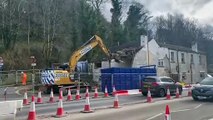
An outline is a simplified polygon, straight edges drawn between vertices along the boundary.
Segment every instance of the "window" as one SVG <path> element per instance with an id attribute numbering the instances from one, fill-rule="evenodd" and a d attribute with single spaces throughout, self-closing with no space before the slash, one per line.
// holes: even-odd
<path id="1" fill-rule="evenodd" d="M 164 82 L 174 82 L 172 79 L 168 78 L 161 78 L 161 81 Z"/>
<path id="2" fill-rule="evenodd" d="M 97 62 L 96 64 L 95 62 L 95 69 L 100 68 L 102 67 L 102 63 L 101 62 Z"/>
<path id="3" fill-rule="evenodd" d="M 146 78 L 142 81 L 147 82 L 155 82 L 158 81 L 154 78 Z"/>
<path id="4" fill-rule="evenodd" d="M 163 67 L 164 65 L 163 59 L 158 59 L 158 65 L 159 67 Z"/>
<path id="5" fill-rule="evenodd" d="M 181 53 L 181 63 L 185 63 L 185 57 L 184 53 Z"/>
<path id="6" fill-rule="evenodd" d="M 174 59 L 174 52 L 171 52 L 171 62 L 175 62 Z"/>
<path id="7" fill-rule="evenodd" d="M 199 55 L 199 64 L 201 64 L 201 55 Z"/>
<path id="8" fill-rule="evenodd" d="M 191 64 L 194 64 L 194 57 L 192 53 L 191 55 L 191 62 L 190 60 Z"/>

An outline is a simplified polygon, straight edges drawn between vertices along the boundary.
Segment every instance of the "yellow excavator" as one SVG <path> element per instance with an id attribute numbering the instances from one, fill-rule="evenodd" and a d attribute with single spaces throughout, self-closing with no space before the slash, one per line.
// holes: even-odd
<path id="1" fill-rule="evenodd" d="M 41 80 L 42 84 L 48 87 L 48 88 L 52 88 L 57 91 L 59 90 L 55 88 L 57 88 L 69 86 L 75 85 L 79 82 L 74 79 L 74 76 L 76 72 L 76 66 L 78 62 L 84 55 L 97 46 L 99 46 L 101 49 L 107 56 L 109 60 L 110 61 L 112 58 L 112 56 L 110 52 L 107 48 L 103 42 L 103 41 L 99 36 L 95 35 L 91 38 L 85 43 L 77 50 L 74 52 L 70 58 L 69 63 L 68 69 L 66 70 L 61 70 L 47 69 L 43 71 L 42 70 L 41 76 Z M 110 63 L 109 62 L 109 67 L 110 67 Z M 51 89 L 47 89 L 48 91 Z"/>

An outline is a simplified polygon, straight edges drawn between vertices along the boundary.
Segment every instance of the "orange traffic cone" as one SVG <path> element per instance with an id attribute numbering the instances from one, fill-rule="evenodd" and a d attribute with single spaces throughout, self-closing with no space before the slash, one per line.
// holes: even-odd
<path id="1" fill-rule="evenodd" d="M 54 101 L 53 89 L 51 89 L 50 97 L 49 102 L 49 103 L 53 103 Z"/>
<path id="2" fill-rule="evenodd" d="M 67 101 L 71 101 L 72 99 L 71 91 L 70 88 L 68 90 Z"/>
<path id="3" fill-rule="evenodd" d="M 90 106 L 89 97 L 89 93 L 86 93 L 86 103 L 84 107 L 84 111 L 81 112 L 86 113 L 90 113 L 94 111 L 92 110 L 91 110 Z"/>
<path id="4" fill-rule="evenodd" d="M 41 91 L 39 89 L 37 101 L 38 104 L 42 104 L 43 102 L 41 95 Z"/>
<path id="5" fill-rule="evenodd" d="M 85 99 L 88 93 L 89 95 L 89 90 L 87 86 L 86 88 L 86 92 L 85 97 Z"/>
<path id="6" fill-rule="evenodd" d="M 165 120 L 171 120 L 170 110 L 168 105 L 166 105 L 165 116 Z"/>
<path id="7" fill-rule="evenodd" d="M 96 85 L 95 88 L 94 98 L 98 98 L 98 89 Z"/>
<path id="8" fill-rule="evenodd" d="M 152 102 L 152 98 L 150 90 L 150 88 L 148 88 L 147 101 L 147 102 L 151 103 Z"/>
<path id="9" fill-rule="evenodd" d="M 56 116 L 57 117 L 63 117 L 64 115 L 63 102 L 62 98 L 63 99 L 61 92 L 62 93 L 60 90 L 59 100 L 58 105 Z"/>
<path id="10" fill-rule="evenodd" d="M 176 89 L 176 98 L 179 98 L 180 96 L 178 86 Z"/>
<path id="11" fill-rule="evenodd" d="M 28 105 L 29 103 L 27 95 L 27 91 L 25 91 L 24 96 L 23 103 L 24 105 Z"/>
<path id="12" fill-rule="evenodd" d="M 188 96 L 192 96 L 191 85 L 189 85 L 188 92 Z"/>
<path id="13" fill-rule="evenodd" d="M 28 119 L 26 120 L 36 120 L 36 116 L 35 105 L 35 99 L 33 95 L 32 97 L 32 101 L 30 106 L 30 110 L 28 114 Z"/>
<path id="14" fill-rule="evenodd" d="M 104 97 L 108 97 L 109 96 L 108 93 L 107 86 L 105 86 L 105 90 Z"/>
<path id="15" fill-rule="evenodd" d="M 113 108 L 119 108 L 120 106 L 119 105 L 118 96 L 116 92 L 114 95 L 114 98 L 115 96 Z"/>
<path id="16" fill-rule="evenodd" d="M 80 100 L 80 89 L 81 88 L 77 87 L 75 99 L 78 100 Z"/>
<path id="17" fill-rule="evenodd" d="M 115 85 L 113 85 L 113 97 L 115 95 L 116 91 Z"/>
<path id="18" fill-rule="evenodd" d="M 166 99 L 168 100 L 172 99 L 171 98 L 169 87 L 167 87 L 167 92 Z"/>

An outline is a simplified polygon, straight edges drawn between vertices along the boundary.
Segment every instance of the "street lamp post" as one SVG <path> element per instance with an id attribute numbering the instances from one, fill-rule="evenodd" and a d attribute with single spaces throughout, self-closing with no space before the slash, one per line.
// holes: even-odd
<path id="1" fill-rule="evenodd" d="M 32 83 L 33 95 L 35 91 L 34 87 L 35 85 L 35 75 L 34 68 L 36 65 L 36 60 L 35 56 L 30 56 L 32 69 Z"/>

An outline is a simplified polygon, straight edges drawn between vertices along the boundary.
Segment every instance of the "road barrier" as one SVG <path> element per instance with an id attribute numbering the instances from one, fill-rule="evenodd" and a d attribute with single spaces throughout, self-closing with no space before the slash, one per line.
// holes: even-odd
<path id="1" fill-rule="evenodd" d="M 137 94 L 141 94 L 141 90 L 137 89 L 132 89 L 134 90 L 120 90 L 115 92 L 119 95 L 117 96 L 125 96 Z"/>
<path id="2" fill-rule="evenodd" d="M 1 120 L 6 119 L 11 119 L 12 116 L 12 119 L 15 119 L 16 114 L 17 110 L 17 101 L 3 101 L 5 102 L 0 102 L 1 110 L 0 114 L 0 118 Z"/>

